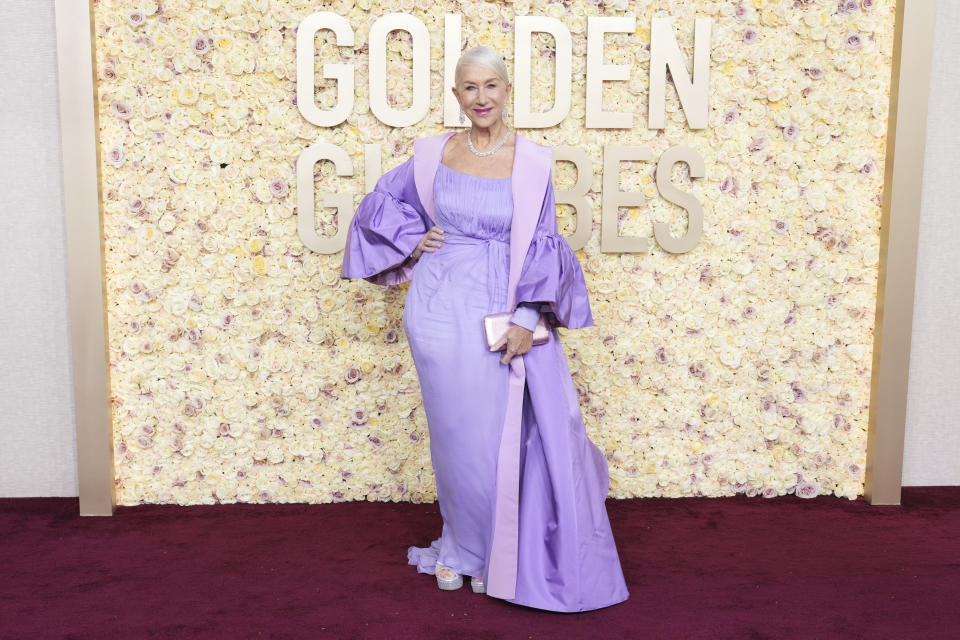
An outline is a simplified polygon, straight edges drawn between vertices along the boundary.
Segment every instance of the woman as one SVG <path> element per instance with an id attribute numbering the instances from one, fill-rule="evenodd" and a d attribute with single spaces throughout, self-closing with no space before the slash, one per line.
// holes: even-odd
<path id="1" fill-rule="evenodd" d="M 408 561 L 422 573 L 434 574 L 441 589 L 457 589 L 468 574 L 474 590 L 515 603 L 553 611 L 586 611 L 622 602 L 628 594 L 604 504 L 609 484 L 607 460 L 586 435 L 577 397 L 556 327 L 579 328 L 593 326 L 582 269 L 565 239 L 558 234 L 552 178 L 552 150 L 510 132 L 504 124 L 511 85 L 501 56 L 483 45 L 466 51 L 457 62 L 453 91 L 461 106 L 461 122 L 471 121 L 466 133 L 449 132 L 414 141 L 414 156 L 382 177 L 360 204 L 349 229 L 341 276 L 387 285 L 411 281 L 404 309 L 404 326 L 421 385 L 443 527 L 441 534 L 428 548 L 408 547 Z M 489 351 L 482 324 L 483 315 L 513 310 L 510 327 L 496 346 L 505 352 Z M 542 312 L 552 331 L 549 342 L 532 346 L 532 334 Z"/>

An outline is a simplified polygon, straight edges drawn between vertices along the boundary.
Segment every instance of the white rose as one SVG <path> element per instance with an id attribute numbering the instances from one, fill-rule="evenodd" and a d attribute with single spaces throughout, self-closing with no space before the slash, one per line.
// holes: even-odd
<path id="1" fill-rule="evenodd" d="M 807 200 L 811 207 L 816 211 L 823 211 L 826 206 L 826 197 L 821 190 L 814 188 L 810 188 L 807 193 Z"/>
<path id="2" fill-rule="evenodd" d="M 178 184 L 183 184 L 187 182 L 190 176 L 190 170 L 186 165 L 176 164 L 169 167 L 167 173 L 171 180 Z"/>

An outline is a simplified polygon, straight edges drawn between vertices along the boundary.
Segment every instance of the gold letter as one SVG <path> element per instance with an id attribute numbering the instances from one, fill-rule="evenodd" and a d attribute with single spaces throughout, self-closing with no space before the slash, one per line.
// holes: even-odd
<path id="1" fill-rule="evenodd" d="M 619 166 L 621 162 L 629 160 L 650 161 L 652 152 L 650 147 L 638 145 L 609 145 L 604 147 L 601 235 L 601 252 L 612 252 L 648 253 L 648 238 L 627 237 L 619 235 L 619 206 L 642 206 L 645 201 L 643 192 L 624 192 L 619 190 Z"/>
<path id="2" fill-rule="evenodd" d="M 572 73 L 572 44 L 570 32 L 560 20 L 545 16 L 517 16 L 515 21 L 514 88 L 514 126 L 518 128 L 546 128 L 560 123 L 569 112 L 572 93 L 571 87 Z M 531 37 L 533 32 L 542 32 L 552 34 L 555 44 L 554 102 L 549 111 L 535 113 L 531 112 Z"/>
<path id="3" fill-rule="evenodd" d="M 575 251 L 584 247 L 589 240 L 592 232 L 592 219 L 593 209 L 586 195 L 592 185 L 593 179 L 593 167 L 592 162 L 586 150 L 582 147 L 564 146 L 556 146 L 553 151 L 554 164 L 559 161 L 570 161 L 576 166 L 577 174 L 576 182 L 571 189 L 555 191 L 555 204 L 567 204 L 572 205 L 576 213 L 576 225 L 574 234 L 566 239 L 571 248 Z"/>
<path id="4" fill-rule="evenodd" d="M 297 81 L 296 92 L 298 109 L 305 119 L 315 125 L 327 127 L 335 126 L 345 121 L 353 109 L 354 99 L 354 85 L 353 64 L 325 63 L 323 67 L 323 78 L 337 80 L 337 105 L 331 110 L 322 111 L 316 106 L 314 77 L 315 35 L 318 30 L 329 28 L 334 32 L 339 46 L 354 46 L 354 33 L 346 19 L 334 13 L 328 12 L 320 12 L 309 16 L 299 24 L 297 33 L 296 46 Z"/>
<path id="5" fill-rule="evenodd" d="M 396 127 L 403 127 L 416 124 L 427 115 L 430 104 L 430 36 L 426 26 L 414 16 L 402 13 L 391 13 L 378 18 L 371 27 L 368 42 L 369 47 L 370 107 L 375 116 L 385 124 Z M 404 110 L 393 109 L 387 98 L 386 55 L 386 37 L 392 30 L 403 30 L 411 34 L 413 45 L 413 98 L 409 107 Z"/>
<path id="6" fill-rule="evenodd" d="M 668 149 L 661 157 L 657 165 L 656 180 L 658 191 L 663 198 L 684 208 L 688 214 L 688 230 L 681 238 L 676 238 L 670 234 L 669 225 L 661 222 L 654 222 L 654 235 L 659 246 L 669 253 L 684 253 L 690 251 L 698 242 L 702 235 L 704 214 L 703 207 L 693 195 L 681 191 L 670 182 L 673 165 L 678 162 L 686 162 L 689 168 L 689 173 L 692 178 L 702 178 L 705 174 L 705 167 L 703 159 L 693 148 L 686 145 L 678 145 Z"/>
<path id="7" fill-rule="evenodd" d="M 589 16 L 587 23 L 587 69 L 586 92 L 586 128 L 632 128 L 633 114 L 626 112 L 603 112 L 602 107 L 602 83 L 606 80 L 629 80 L 630 65 L 609 65 L 603 63 L 604 34 L 610 32 L 634 33 L 636 20 L 633 16 L 617 17 L 601 17 Z"/>
<path id="8" fill-rule="evenodd" d="M 354 213 L 352 191 L 330 194 L 323 194 L 322 207 L 336 207 L 338 215 L 338 226 L 336 234 L 331 237 L 321 237 L 316 230 L 313 166 L 320 160 L 333 160 L 338 176 L 352 176 L 354 171 L 352 159 L 342 148 L 323 142 L 317 142 L 300 153 L 297 162 L 297 211 L 298 233 L 301 240 L 308 248 L 318 253 L 329 254 L 335 253 L 345 248 L 347 232 Z"/>
<path id="9" fill-rule="evenodd" d="M 698 17 L 695 21 L 695 39 L 693 69 L 693 81 L 689 76 L 676 39 L 670 18 L 653 18 L 651 30 L 651 54 L 649 68 L 649 86 L 648 129 L 664 129 L 666 72 L 668 67 L 690 129 L 707 128 L 710 60 L 710 45 L 711 19 Z"/>

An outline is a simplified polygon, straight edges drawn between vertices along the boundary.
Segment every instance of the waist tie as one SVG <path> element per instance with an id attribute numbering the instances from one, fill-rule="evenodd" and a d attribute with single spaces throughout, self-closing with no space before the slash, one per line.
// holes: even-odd
<path id="1" fill-rule="evenodd" d="M 495 313 L 508 310 L 499 306 L 505 305 L 508 276 L 508 266 L 510 245 L 509 241 L 490 237 L 479 237 L 465 234 L 455 229 L 444 229 L 444 239 L 441 244 L 486 246 L 487 268 L 488 313 Z M 477 324 L 481 326 L 481 319 L 478 319 Z"/>

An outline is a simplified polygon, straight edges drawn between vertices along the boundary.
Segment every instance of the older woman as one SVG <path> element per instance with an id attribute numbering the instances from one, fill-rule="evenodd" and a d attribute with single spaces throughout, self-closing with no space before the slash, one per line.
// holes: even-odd
<path id="1" fill-rule="evenodd" d="M 415 141 L 413 158 L 383 175 L 358 208 L 349 229 L 341 276 L 387 285 L 410 281 L 404 312 L 404 327 L 420 382 L 430 438 L 431 456 L 443 525 L 440 537 L 424 548 L 408 547 L 408 561 L 422 573 L 434 574 L 441 589 L 458 589 L 467 574 L 475 591 L 536 608 L 568 612 L 596 609 L 624 601 L 628 594 L 604 504 L 609 485 L 607 460 L 586 435 L 576 392 L 556 327 L 581 328 L 593 325 L 582 269 L 565 239 L 558 234 L 552 176 L 552 150 L 511 132 L 504 123 L 511 84 L 502 57 L 483 45 L 466 51 L 457 62 L 453 91 L 461 106 L 461 123 L 471 123 L 465 133 L 448 132 Z M 493 347 L 487 343 L 482 322 L 484 315 L 512 311 L 509 327 Z M 542 313 L 549 326 L 550 340 L 533 346 L 532 335 Z"/>

